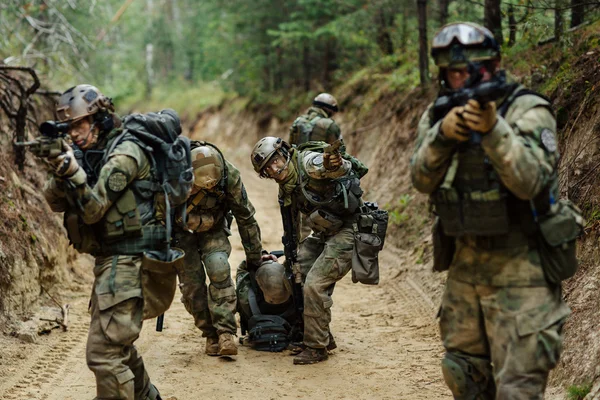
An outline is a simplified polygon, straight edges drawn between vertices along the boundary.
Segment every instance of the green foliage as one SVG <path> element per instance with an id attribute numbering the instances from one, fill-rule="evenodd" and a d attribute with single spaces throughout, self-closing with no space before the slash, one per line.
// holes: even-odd
<path id="1" fill-rule="evenodd" d="M 409 220 L 410 217 L 406 210 L 413 198 L 410 194 L 402 194 L 395 204 L 389 204 L 389 203 L 384 206 L 384 209 L 388 210 L 390 224 L 395 225 L 400 225 Z"/>
<path id="2" fill-rule="evenodd" d="M 583 384 L 570 386 L 567 390 L 567 400 L 583 400 L 590 392 L 592 388 L 592 383 L 585 383 Z"/>

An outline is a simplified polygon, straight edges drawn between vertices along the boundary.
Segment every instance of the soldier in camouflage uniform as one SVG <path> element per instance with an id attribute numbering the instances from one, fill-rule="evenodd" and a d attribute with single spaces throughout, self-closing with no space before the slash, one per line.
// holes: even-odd
<path id="1" fill-rule="evenodd" d="M 304 324 L 304 339 L 305 349 L 294 358 L 294 364 L 311 364 L 328 359 L 328 350 L 333 350 L 336 346 L 330 331 L 332 296 L 335 283 L 344 277 L 351 269 L 354 240 L 352 224 L 362 203 L 359 179 L 354 173 L 351 162 L 345 159 L 338 153 L 322 153 L 310 151 L 299 151 L 289 145 L 280 138 L 267 137 L 260 140 L 255 146 L 251 158 L 255 171 L 265 178 L 273 179 L 278 183 L 280 204 L 284 207 L 292 206 L 293 219 L 297 221 L 299 211 L 307 216 L 307 220 L 315 233 L 301 242 L 298 253 L 299 272 L 303 276 Z M 346 196 L 341 192 L 346 190 Z"/>
<path id="2" fill-rule="evenodd" d="M 232 335 L 236 335 L 237 327 L 234 315 L 236 308 L 236 295 L 228 260 L 231 250 L 229 225 L 231 221 L 230 214 L 236 219 L 246 257 L 247 264 L 252 268 L 257 268 L 260 264 L 262 251 L 260 230 L 254 216 L 255 210 L 249 199 L 238 169 L 226 160 L 216 147 L 208 143 L 196 142 L 197 147 L 192 150 L 192 159 L 195 178 L 194 187 L 188 202 L 188 230 L 176 233 L 176 244 L 186 252 L 183 268 L 179 272 L 182 300 L 188 312 L 193 315 L 196 325 L 207 339 L 205 353 L 212 356 L 228 356 L 237 354 L 237 348 Z M 205 286 L 206 275 L 208 275 L 210 286 Z"/>
<path id="3" fill-rule="evenodd" d="M 143 251 L 162 251 L 167 241 L 165 228 L 155 220 L 153 200 L 144 199 L 131 189 L 137 183 L 147 181 L 153 172 L 147 156 L 137 142 L 121 135 L 123 131 L 121 119 L 115 114 L 111 100 L 101 94 L 97 88 L 89 85 L 80 85 L 66 91 L 60 98 L 57 109 L 59 121 L 69 124 L 69 134 L 75 145 L 85 153 L 91 149 L 102 154 L 92 169 L 100 172 L 96 175 L 85 172 L 69 146 L 59 157 L 49 159 L 54 174 L 45 185 L 44 194 L 53 211 L 65 213 L 65 223 L 71 242 L 78 251 L 95 255 L 94 282 L 90 308 L 91 318 L 86 351 L 87 365 L 95 373 L 97 388 L 97 399 L 120 399 L 125 400 L 161 398 L 155 387 L 151 384 L 142 359 L 133 343 L 139 336 L 142 326 L 144 306 L 141 266 Z M 178 116 L 173 112 L 163 116 L 179 125 Z M 115 147 L 110 147 L 118 136 L 122 139 Z M 104 151 L 109 148 L 113 149 L 109 155 Z"/>
<path id="4" fill-rule="evenodd" d="M 549 371 L 557 364 L 561 348 L 563 324 L 570 311 L 561 298 L 560 285 L 547 283 L 540 261 L 540 254 L 532 237 L 535 227 L 532 208 L 541 216 L 558 197 L 556 171 L 558 156 L 555 136 L 556 124 L 549 101 L 508 81 L 506 93 L 496 101 L 481 105 L 475 100 L 453 108 L 437 121 L 432 105 L 423 115 L 418 128 L 418 137 L 411 163 L 412 183 L 421 192 L 430 194 L 437 218 L 435 235 L 440 235 L 451 249 L 448 277 L 440 311 L 440 329 L 446 353 L 442 363 L 443 377 L 456 399 L 542 399 Z M 472 73 L 479 72 L 484 83 L 499 78 L 500 48 L 488 30 L 476 24 L 456 23 L 443 27 L 433 40 L 432 55 L 440 69 L 441 95 L 452 94 L 469 84 Z"/>
<path id="5" fill-rule="evenodd" d="M 330 144 L 341 138 L 341 132 L 339 127 L 332 117 L 338 110 L 337 100 L 331 94 L 325 93 L 320 93 L 313 101 L 313 105 L 308 109 L 306 113 L 296 118 L 291 127 L 289 133 L 289 144 L 297 146 L 310 141 L 322 141 Z M 300 219 L 301 228 L 300 232 L 301 239 L 310 236 L 311 230 L 302 215 Z"/>

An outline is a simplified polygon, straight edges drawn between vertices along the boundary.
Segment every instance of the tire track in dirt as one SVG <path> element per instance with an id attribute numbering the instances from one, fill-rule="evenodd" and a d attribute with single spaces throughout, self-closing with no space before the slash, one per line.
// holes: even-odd
<path id="1" fill-rule="evenodd" d="M 68 332 L 53 332 L 49 336 L 40 338 L 37 344 L 27 353 L 25 358 L 15 371 L 14 375 L 10 376 L 0 384 L 0 398 L 7 400 L 20 400 L 24 399 L 33 400 L 47 400 L 49 396 L 57 387 L 57 383 L 63 375 L 68 375 L 71 367 L 71 362 L 80 357 L 83 352 L 87 336 L 88 318 L 87 313 L 81 311 L 82 307 L 70 307 L 70 324 Z M 78 306 L 82 306 L 85 300 L 78 300 Z"/>

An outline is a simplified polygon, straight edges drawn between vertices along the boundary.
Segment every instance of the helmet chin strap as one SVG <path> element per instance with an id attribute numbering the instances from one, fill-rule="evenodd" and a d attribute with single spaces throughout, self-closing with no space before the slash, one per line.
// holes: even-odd
<path id="1" fill-rule="evenodd" d="M 95 120 L 91 125 L 89 130 L 85 138 L 81 144 L 80 147 L 86 147 L 89 142 L 90 136 L 94 137 L 93 136 L 93 132 L 95 128 L 96 124 Z"/>
<path id="2" fill-rule="evenodd" d="M 291 160 L 291 155 L 290 157 L 289 151 L 287 157 L 286 162 L 283 167 L 275 171 L 276 174 L 279 175 L 288 168 L 289 164 Z"/>

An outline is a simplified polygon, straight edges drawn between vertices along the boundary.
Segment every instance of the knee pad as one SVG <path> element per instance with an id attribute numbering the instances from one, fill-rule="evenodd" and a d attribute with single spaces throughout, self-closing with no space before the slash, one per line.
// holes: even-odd
<path id="1" fill-rule="evenodd" d="M 488 359 L 447 352 L 442 362 L 442 370 L 445 382 L 450 389 L 453 395 L 456 400 L 477 400 L 494 399 L 495 394 L 495 390 L 491 365 Z"/>
<path id="2" fill-rule="evenodd" d="M 231 275 L 229 262 L 227 253 L 223 252 L 215 252 L 205 257 L 203 261 L 206 269 L 207 274 L 211 283 L 216 286 L 222 283 L 226 283 L 229 287 L 230 275 Z"/>

